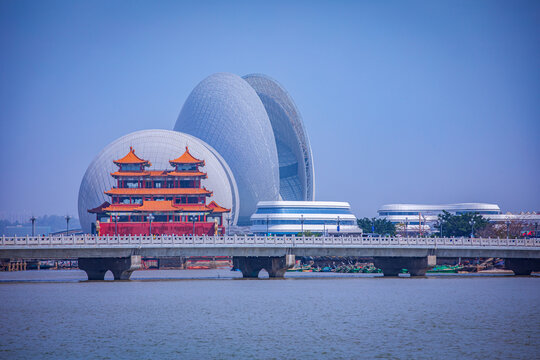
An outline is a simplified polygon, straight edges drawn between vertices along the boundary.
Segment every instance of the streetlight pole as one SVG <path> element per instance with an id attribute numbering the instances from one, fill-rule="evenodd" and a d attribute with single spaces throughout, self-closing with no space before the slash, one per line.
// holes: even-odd
<path id="1" fill-rule="evenodd" d="M 152 221 L 154 218 L 153 214 L 151 213 L 150 212 L 148 216 L 149 224 L 149 235 L 152 235 Z"/>
<path id="2" fill-rule="evenodd" d="M 269 232 L 269 217 L 267 214 L 266 219 L 266 235 L 268 238 Z"/>
<path id="3" fill-rule="evenodd" d="M 227 220 L 228 225 L 227 228 L 226 234 L 229 235 L 230 235 L 230 222 L 231 220 L 230 215 L 228 215 Z"/>
<path id="4" fill-rule="evenodd" d="M 340 218 L 338 215 L 337 220 L 337 232 L 340 232 Z"/>
<path id="5" fill-rule="evenodd" d="M 406 216 L 405 223 L 405 232 L 407 239 L 408 237 L 408 219 Z"/>
<path id="6" fill-rule="evenodd" d="M 507 228 L 507 240 L 509 237 L 509 231 L 510 221 L 508 217 L 506 222 Z"/>
<path id="7" fill-rule="evenodd" d="M 196 216 L 193 216 L 193 228 L 192 235 L 195 236 L 195 228 Z"/>
<path id="8" fill-rule="evenodd" d="M 35 235 L 35 223 L 36 219 L 33 215 L 30 219 L 30 220 L 32 224 L 32 237 L 36 236 Z"/>
<path id="9" fill-rule="evenodd" d="M 471 233 L 470 237 L 473 238 L 474 238 L 474 219 L 471 219 L 470 221 L 471 229 Z"/>
<path id="10" fill-rule="evenodd" d="M 443 227 L 442 218 L 440 221 L 440 236 L 442 239 L 443 235 Z"/>
<path id="11" fill-rule="evenodd" d="M 117 227 L 118 221 L 118 217 L 117 213 L 114 217 L 115 223 L 115 237 L 117 234 Z"/>
<path id="12" fill-rule="evenodd" d="M 326 220 L 323 220 L 323 236 L 326 236 L 326 230 L 325 226 L 326 224 Z"/>
<path id="13" fill-rule="evenodd" d="M 304 218 L 302 213 L 301 215 L 301 232 L 303 236 L 304 234 Z"/>
<path id="14" fill-rule="evenodd" d="M 69 222 L 71 218 L 69 215 L 67 215 L 65 216 L 67 229 L 66 230 L 66 235 L 68 235 L 69 231 Z"/>

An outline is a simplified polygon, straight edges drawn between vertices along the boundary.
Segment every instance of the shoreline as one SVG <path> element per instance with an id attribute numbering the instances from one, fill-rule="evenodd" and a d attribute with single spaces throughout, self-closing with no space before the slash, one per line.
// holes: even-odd
<path id="1" fill-rule="evenodd" d="M 160 270 L 155 269 L 149 270 L 140 270 L 134 271 L 129 281 L 170 280 L 238 280 L 242 279 L 242 274 L 238 271 L 231 271 L 227 268 L 215 269 L 179 270 L 164 269 Z M 0 284 L 20 282 L 34 283 L 37 282 L 86 282 L 87 278 L 86 274 L 83 270 L 73 269 L 66 269 L 64 270 L 30 270 L 22 271 L 0 272 Z M 409 274 L 401 274 L 396 277 L 386 277 L 381 273 L 357 273 L 309 272 L 287 272 L 284 279 L 345 279 L 400 278 L 410 278 Z M 430 273 L 420 277 L 414 277 L 419 279 L 434 278 L 454 278 L 459 277 L 463 278 L 494 277 L 516 277 L 511 270 L 486 270 L 475 273 Z M 112 274 L 107 274 L 104 281 L 113 281 Z M 268 279 L 267 273 L 263 271 L 260 278 L 264 279 Z M 540 278 L 540 273 L 532 273 L 530 277 Z"/>

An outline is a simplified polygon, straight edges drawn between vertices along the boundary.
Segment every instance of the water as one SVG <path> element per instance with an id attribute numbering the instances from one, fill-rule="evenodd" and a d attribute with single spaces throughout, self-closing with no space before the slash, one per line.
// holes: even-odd
<path id="1" fill-rule="evenodd" d="M 141 279 L 124 282 L 79 282 L 84 273 L 77 271 L 49 271 L 0 274 L 0 293 L 1 299 L 0 358 L 55 358 L 220 359 L 226 358 L 289 359 L 343 359 L 360 358 L 403 359 L 465 358 L 538 359 L 540 352 L 540 277 L 518 277 L 332 278 L 270 280 L 210 279 L 240 275 L 223 269 L 190 272 L 158 271 L 136 272 L 134 277 Z M 205 280 L 166 280 L 178 276 L 210 278 Z M 26 281 L 12 282 L 17 277 L 27 277 Z"/>

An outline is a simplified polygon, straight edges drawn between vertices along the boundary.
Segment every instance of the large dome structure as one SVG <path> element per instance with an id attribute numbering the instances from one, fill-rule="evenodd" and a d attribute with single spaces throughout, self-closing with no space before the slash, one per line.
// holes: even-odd
<path id="1" fill-rule="evenodd" d="M 300 114 L 293 100 L 286 90 L 275 80 L 263 74 L 249 74 L 242 78 L 253 87 L 264 106 L 272 126 L 278 154 L 280 185 L 280 195 L 283 200 L 297 201 L 314 200 L 314 173 L 312 153 L 307 134 Z"/>
<path id="2" fill-rule="evenodd" d="M 183 153 L 188 145 L 190 153 L 200 159 L 206 160 L 203 170 L 208 174 L 208 178 L 203 181 L 203 185 L 209 190 L 214 192 L 211 199 L 223 206 L 231 209 L 231 224 L 233 225 L 237 223 L 240 207 L 238 189 L 234 175 L 224 159 L 214 148 L 198 138 L 187 134 L 169 130 L 142 130 L 123 136 L 106 146 L 94 159 L 89 166 L 82 180 L 79 191 L 78 206 L 79 217 L 82 229 L 87 233 L 91 231 L 91 223 L 95 221 L 95 215 L 88 213 L 88 209 L 97 207 L 110 198 L 103 193 L 115 186 L 114 178 L 110 174 L 118 169 L 112 161 L 124 156 L 132 146 L 140 157 L 149 160 L 152 164 L 152 169 L 162 170 L 171 168 L 170 161 Z"/>
<path id="3" fill-rule="evenodd" d="M 264 105 L 255 91 L 247 82 L 237 75 L 226 73 L 217 73 L 206 78 L 197 85 L 187 99 L 174 126 L 174 130 L 193 135 L 209 144 L 221 154 L 232 170 L 238 186 L 241 206 L 238 221 L 238 225 L 249 225 L 251 216 L 255 210 L 258 200 L 279 200 L 279 168 L 278 153 L 272 127 Z"/>

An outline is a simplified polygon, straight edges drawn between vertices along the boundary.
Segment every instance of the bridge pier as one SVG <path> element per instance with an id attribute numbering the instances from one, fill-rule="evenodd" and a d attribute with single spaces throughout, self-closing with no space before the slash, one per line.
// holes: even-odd
<path id="1" fill-rule="evenodd" d="M 113 258 L 78 258 L 79 269 L 84 270 L 88 276 L 88 280 L 104 280 L 105 273 L 110 270 L 114 276 L 114 280 L 129 280 L 130 277 L 133 271 L 141 268 L 141 255 L 133 255 L 129 257 Z"/>
<path id="2" fill-rule="evenodd" d="M 523 258 L 505 258 L 505 267 L 508 269 L 513 271 L 515 275 L 530 275 L 534 271 L 540 271 L 540 259 L 536 259 L 530 258 L 531 259 Z"/>
<path id="3" fill-rule="evenodd" d="M 436 257 L 432 255 L 433 256 L 421 257 L 374 257 L 373 260 L 375 267 L 382 269 L 384 276 L 398 276 L 402 269 L 408 269 L 410 276 L 424 276 L 427 270 L 435 265 L 436 265 Z"/>
<path id="4" fill-rule="evenodd" d="M 255 257 L 237 256 L 233 257 L 233 267 L 240 270 L 242 273 L 244 278 L 258 278 L 258 274 L 262 269 L 266 270 L 271 278 L 280 278 L 284 277 L 286 270 L 294 265 L 294 255 L 287 255 L 284 257 Z"/>

